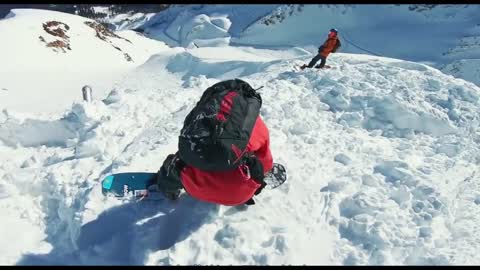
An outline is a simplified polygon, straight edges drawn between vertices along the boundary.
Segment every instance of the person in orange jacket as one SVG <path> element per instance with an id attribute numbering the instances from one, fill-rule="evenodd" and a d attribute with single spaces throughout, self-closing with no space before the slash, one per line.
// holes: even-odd
<path id="1" fill-rule="evenodd" d="M 338 32 L 336 29 L 332 28 L 330 31 L 328 35 L 328 39 L 320 46 L 318 50 L 318 54 L 310 61 L 308 65 L 306 64 L 305 64 L 300 67 L 302 70 L 308 67 L 308 68 L 312 68 L 320 59 L 321 61 L 322 62 L 318 65 L 314 67 L 317 68 L 322 68 L 325 66 L 327 57 L 330 53 L 334 53 L 341 46 L 341 42 L 338 38 Z"/>
<path id="2" fill-rule="evenodd" d="M 234 169 L 226 171 L 207 171 L 188 165 L 181 160 L 178 153 L 169 155 L 164 162 L 159 172 L 158 185 L 166 197 L 172 200 L 177 199 L 183 188 L 190 196 L 202 201 L 230 206 L 245 204 L 249 205 L 254 203 L 253 196 L 259 194 L 266 185 L 263 179 L 265 174 L 273 168 L 273 160 L 270 148 L 270 141 L 268 128 L 259 115 L 255 122 L 252 133 L 247 145 L 246 151 L 250 153 L 250 157 L 247 157 L 246 162 Z"/>

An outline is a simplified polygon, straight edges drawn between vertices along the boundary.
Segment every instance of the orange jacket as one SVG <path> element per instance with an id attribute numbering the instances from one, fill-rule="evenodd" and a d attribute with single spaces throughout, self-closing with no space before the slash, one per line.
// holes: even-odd
<path id="1" fill-rule="evenodd" d="M 328 38 L 321 47 L 320 46 L 319 52 L 321 56 L 326 57 L 332 52 L 337 44 L 338 41 L 337 36 L 333 36 L 333 37 Z"/>
<path id="2" fill-rule="evenodd" d="M 206 171 L 187 165 L 181 170 L 181 181 L 187 193 L 199 200 L 220 204 L 232 206 L 244 203 L 253 197 L 254 193 L 261 185 L 255 180 L 244 173 L 244 164 L 232 170 L 226 171 Z M 253 153 L 263 165 L 264 173 L 271 170 L 273 166 L 273 161 L 269 146 L 269 132 L 263 120 L 258 116 L 256 121 L 249 141 L 247 145 L 247 151 Z"/>

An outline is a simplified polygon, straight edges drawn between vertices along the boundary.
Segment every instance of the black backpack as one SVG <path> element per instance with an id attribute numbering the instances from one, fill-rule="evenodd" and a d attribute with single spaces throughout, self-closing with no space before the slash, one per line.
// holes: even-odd
<path id="1" fill-rule="evenodd" d="M 185 119 L 179 138 L 179 156 L 188 165 L 207 171 L 221 171 L 233 169 L 240 165 L 246 153 L 246 148 L 262 104 L 261 96 L 247 83 L 239 79 L 233 79 L 220 82 L 206 89 L 200 100 Z"/>

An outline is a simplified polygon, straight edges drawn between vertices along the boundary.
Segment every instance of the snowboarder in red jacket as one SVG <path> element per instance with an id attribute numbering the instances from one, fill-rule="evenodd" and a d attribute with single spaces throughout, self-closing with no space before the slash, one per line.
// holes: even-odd
<path id="1" fill-rule="evenodd" d="M 271 170 L 273 165 L 273 161 L 269 146 L 270 142 L 268 129 L 259 115 L 255 123 L 252 133 L 247 146 L 247 151 L 250 155 L 245 163 L 234 169 L 227 171 L 205 171 L 188 165 L 180 159 L 178 153 L 169 155 L 164 162 L 158 174 L 158 186 L 167 198 L 174 200 L 179 196 L 181 189 L 185 189 L 188 194 L 197 199 L 208 202 L 230 206 L 244 204 L 254 204 L 252 197 L 259 194 L 266 184 L 263 181 L 265 173 Z"/>
<path id="2" fill-rule="evenodd" d="M 326 61 L 327 58 L 330 53 L 334 53 L 341 46 L 341 42 L 338 38 L 338 31 L 333 28 L 329 30 L 328 39 L 320 46 L 318 50 L 318 54 L 310 61 L 308 65 L 305 64 L 300 67 L 302 70 L 308 67 L 308 68 L 312 68 L 320 59 L 321 61 L 322 62 L 318 65 L 314 67 L 317 68 L 324 68 Z"/>

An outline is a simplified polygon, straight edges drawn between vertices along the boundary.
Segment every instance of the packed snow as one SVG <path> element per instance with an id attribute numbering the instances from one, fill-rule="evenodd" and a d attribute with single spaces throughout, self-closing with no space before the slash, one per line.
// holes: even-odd
<path id="1" fill-rule="evenodd" d="M 480 263 L 479 219 L 480 215 L 480 141 L 479 86 L 420 63 L 390 58 L 336 52 L 327 59 L 331 69 L 296 71 L 293 67 L 309 61 L 313 55 L 300 47 L 279 50 L 226 46 L 213 48 L 181 47 L 170 48 L 162 43 L 135 36 L 138 40 L 135 50 L 145 55 L 129 67 L 104 96 L 96 95 L 92 103 L 73 100 L 80 88 L 71 89 L 63 73 L 59 81 L 43 82 L 44 92 L 52 96 L 54 87 L 63 88 L 70 100 L 64 104 L 49 104 L 57 110 L 67 107 L 60 116 L 55 110 L 41 115 L 34 113 L 44 109 L 37 103 L 3 111 L 0 115 L 0 212 L 2 216 L 0 247 L 0 264 L 135 265 L 394 265 L 459 265 Z M 274 160 L 287 166 L 288 181 L 276 190 L 264 190 L 256 199 L 256 205 L 229 207 L 201 202 L 183 193 L 177 202 L 145 200 L 133 202 L 102 196 L 100 180 L 112 173 L 135 171 L 156 172 L 166 156 L 177 150 L 178 136 L 185 116 L 194 106 L 205 89 L 220 80 L 239 78 L 260 89 L 263 101 L 261 115 L 269 129 Z M 9 57 L 15 52 L 26 59 L 8 64 L 20 71 L 28 59 L 26 48 L 45 56 L 44 47 L 31 43 L 9 48 Z M 215 21 L 218 33 L 205 41 L 224 37 L 221 30 L 230 27 L 226 20 L 213 20 L 201 21 L 199 29 L 212 28 Z M 45 13 L 18 10 L 15 14 L 24 14 L 0 21 L 0 29 L 10 20 L 45 17 Z M 8 87 L 8 94 L 25 81 L 8 76 L 9 84 L 3 85 L 3 73 L 0 87 Z M 48 58 L 45 74 L 51 75 L 56 60 Z M 98 65 L 91 70 L 71 68 L 79 74 L 101 70 Z M 89 84 L 98 83 L 98 77 L 85 73 Z M 2 95 L 0 103 L 1 109 L 18 104 L 5 102 Z M 63 23 L 70 25 L 80 17 L 69 16 Z M 28 101 L 37 95 L 30 91 L 22 96 Z M 83 60 L 73 56 L 73 34 L 71 58 L 64 63 Z M 92 33 L 86 32 L 77 37 L 87 40 Z M 93 51 L 85 47 L 83 54 Z"/>

